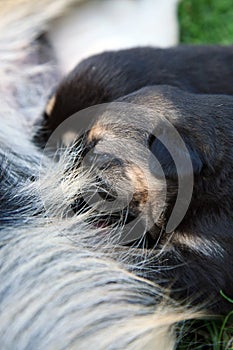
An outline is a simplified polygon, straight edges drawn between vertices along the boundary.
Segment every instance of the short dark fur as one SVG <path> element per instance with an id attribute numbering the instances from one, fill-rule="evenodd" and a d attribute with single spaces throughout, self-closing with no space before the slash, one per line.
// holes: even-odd
<path id="1" fill-rule="evenodd" d="M 40 133 L 35 138 L 36 142 L 43 145 L 52 131 L 65 119 L 74 113 L 78 111 L 93 105 L 115 100 L 120 97 L 128 94 L 145 86 L 162 84 L 166 84 L 178 87 L 187 91 L 214 94 L 233 94 L 233 46 L 226 47 L 222 46 L 179 46 L 174 48 L 164 49 L 153 48 L 149 47 L 129 49 L 116 52 L 107 52 L 93 56 L 83 61 L 65 78 L 56 91 L 57 100 L 49 119 L 45 114 L 45 119 L 42 124 Z"/>
<path id="2" fill-rule="evenodd" d="M 192 200 L 186 215 L 173 234 L 171 241 L 171 246 L 159 262 L 160 266 L 166 266 L 170 269 L 158 269 L 157 259 L 153 270 L 153 262 L 149 262 L 151 274 L 147 276 L 159 282 L 164 280 L 166 286 L 172 286 L 175 298 L 193 298 L 194 304 L 211 299 L 210 309 L 218 313 L 228 312 L 231 305 L 220 297 L 220 290 L 224 291 L 229 297 L 233 297 L 233 280 L 232 276 L 233 264 L 232 252 L 233 248 L 232 234 L 233 220 L 233 182 L 232 178 L 233 150 L 233 95 L 233 68 L 233 47 L 206 46 L 182 46 L 177 48 L 165 49 L 141 48 L 116 52 L 109 52 L 89 58 L 78 65 L 60 85 L 56 93 L 56 102 L 50 116 L 46 116 L 41 130 L 36 137 L 36 143 L 44 144 L 54 129 L 65 119 L 75 112 L 95 104 L 113 101 L 121 97 L 118 101 L 129 102 L 150 107 L 155 113 L 162 110 L 165 116 L 176 128 L 186 143 L 194 164 L 195 180 Z M 173 177 L 173 167 L 158 144 L 155 148 L 155 153 L 165 160 L 163 167 L 168 179 L 168 188 L 170 195 L 167 209 L 164 213 L 160 223 L 161 228 L 166 221 L 176 198 L 176 181 Z M 210 241 L 210 253 L 206 254 L 194 248 L 197 239 Z M 191 239 L 194 247 L 189 246 L 185 242 Z M 163 86 L 150 86 L 164 84 L 179 87 Z M 160 244 L 166 241 L 166 237 L 162 237 Z M 132 124 L 132 130 L 137 126 Z M 162 101 L 162 105 L 157 104 Z"/>

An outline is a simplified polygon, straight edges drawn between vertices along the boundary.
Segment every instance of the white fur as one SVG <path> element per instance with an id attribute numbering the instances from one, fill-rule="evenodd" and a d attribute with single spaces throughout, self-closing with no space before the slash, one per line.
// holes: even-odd
<path id="1" fill-rule="evenodd" d="M 51 22 L 49 27 L 50 37 L 56 53 L 62 71 L 66 73 L 73 68 L 81 60 L 91 55 L 108 50 L 115 50 L 146 45 L 165 47 L 172 46 L 178 43 L 178 28 L 176 14 L 176 9 L 178 0 L 128 0 L 92 0 L 83 2 L 75 7 L 64 16 Z"/>

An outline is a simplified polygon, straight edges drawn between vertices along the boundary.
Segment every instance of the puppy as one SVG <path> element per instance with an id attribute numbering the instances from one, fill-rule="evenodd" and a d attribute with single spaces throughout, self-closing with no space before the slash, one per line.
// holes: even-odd
<path id="1" fill-rule="evenodd" d="M 46 143 L 50 134 L 55 130 L 60 123 L 75 112 L 94 105 L 113 101 L 120 97 L 128 94 L 146 86 L 165 84 L 175 86 L 187 91 L 198 93 L 221 94 L 233 94 L 233 46 L 179 46 L 174 48 L 164 49 L 160 49 L 148 47 L 131 49 L 114 52 L 112 51 L 93 56 L 81 62 L 61 83 L 49 101 L 46 108 L 43 121 L 35 138 L 35 141 L 42 146 Z"/>
<path id="2" fill-rule="evenodd" d="M 48 103 L 42 124 L 35 138 L 37 144 L 44 145 L 59 125 L 68 120 L 72 114 L 92 105 L 116 101 L 98 110 L 88 129 L 82 137 L 83 157 L 85 165 L 95 169 L 96 176 L 100 182 L 99 188 L 107 194 L 104 198 L 108 202 L 113 202 L 108 213 L 111 218 L 111 224 L 118 220 L 117 208 L 125 215 L 126 226 L 131 223 L 129 231 L 122 233 L 130 236 L 139 220 L 142 224 L 137 230 L 137 234 L 129 237 L 123 243 L 132 244 L 137 240 L 137 248 L 141 247 L 150 251 L 150 259 L 144 261 L 140 274 L 172 290 L 172 297 L 181 300 L 192 300 L 193 305 L 207 304 L 209 310 L 218 314 L 228 312 L 231 306 L 220 294 L 221 290 L 229 297 L 233 296 L 232 270 L 233 266 L 232 251 L 233 197 L 232 165 L 233 98 L 233 61 L 233 47 L 204 46 L 196 47 L 183 46 L 171 49 L 141 48 L 107 53 L 89 58 L 81 63 L 63 81 Z M 82 135 L 80 128 L 73 128 L 64 129 L 73 132 L 76 140 Z M 103 214 L 102 225 L 108 226 L 109 222 Z M 83 204 L 75 203 L 80 211 Z"/>

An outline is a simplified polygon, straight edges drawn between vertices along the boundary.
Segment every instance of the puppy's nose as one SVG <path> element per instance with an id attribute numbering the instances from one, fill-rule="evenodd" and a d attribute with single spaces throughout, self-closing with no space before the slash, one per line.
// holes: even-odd
<path id="1" fill-rule="evenodd" d="M 113 154 L 107 153 L 95 153 L 94 151 L 90 151 L 85 157 L 85 163 L 89 166 L 97 166 L 99 170 L 103 170 L 115 165 L 116 166 L 120 166 L 122 165 L 122 161 L 114 156 Z"/>

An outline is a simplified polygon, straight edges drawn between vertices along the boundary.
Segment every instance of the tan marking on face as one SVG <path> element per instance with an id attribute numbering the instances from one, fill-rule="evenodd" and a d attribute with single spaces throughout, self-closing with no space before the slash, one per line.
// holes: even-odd
<path id="1" fill-rule="evenodd" d="M 134 189 L 133 201 L 137 201 L 139 206 L 145 204 L 148 200 L 148 190 L 149 190 L 147 182 L 145 176 L 143 172 L 138 166 L 134 165 L 129 165 L 126 169 L 126 174 L 132 183 L 132 185 Z"/>
<path id="2" fill-rule="evenodd" d="M 53 95 L 49 100 L 46 106 L 45 111 L 48 116 L 50 116 L 55 104 L 56 100 L 56 95 Z"/>
<path id="3" fill-rule="evenodd" d="M 62 141 L 65 146 L 69 146 L 77 139 L 78 135 L 77 133 L 70 131 L 66 132 L 62 137 Z"/>
<path id="4" fill-rule="evenodd" d="M 106 125 L 102 125 L 99 123 L 98 123 L 94 125 L 90 130 L 87 137 L 87 141 L 90 142 L 94 140 L 98 140 L 102 139 L 107 135 L 113 137 L 111 138 L 115 138 L 116 137 L 111 129 Z"/>

